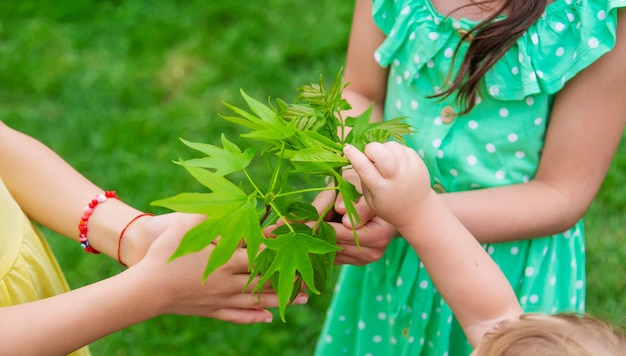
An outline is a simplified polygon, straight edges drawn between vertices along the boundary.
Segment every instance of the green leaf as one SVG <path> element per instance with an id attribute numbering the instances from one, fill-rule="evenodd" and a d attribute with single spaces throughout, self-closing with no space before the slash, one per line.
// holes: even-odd
<path id="1" fill-rule="evenodd" d="M 337 182 L 339 189 L 340 194 L 342 195 L 346 210 L 348 216 L 353 227 L 355 227 L 361 223 L 358 214 L 354 205 L 362 194 L 358 192 L 355 186 L 338 175 L 337 177 Z M 359 246 L 358 236 L 355 230 L 354 232 L 354 236 L 357 246 Z"/>
<path id="2" fill-rule="evenodd" d="M 254 115 L 249 114 L 248 112 L 228 103 L 224 102 L 223 103 L 225 106 L 235 113 L 242 117 L 237 117 L 222 115 L 218 115 L 223 119 L 248 128 L 254 130 L 261 129 L 266 127 L 266 122 L 260 118 Z"/>
<path id="3" fill-rule="evenodd" d="M 352 227 L 359 225 L 360 221 L 354 205 L 360 196 L 355 187 L 341 177 L 341 170 L 349 163 L 342 151 L 345 143 L 350 143 L 360 149 L 370 142 L 384 142 L 392 139 L 403 143 L 404 136 L 414 131 L 399 118 L 382 122 L 370 122 L 373 105 L 360 115 L 343 119 L 342 112 L 351 108 L 341 93 L 348 86 L 342 82 L 343 70 L 339 70 L 332 86 L 328 87 L 320 75 L 319 82 L 299 87 L 300 93 L 292 104 L 280 99 L 265 104 L 241 91 L 247 109 L 224 103 L 234 114 L 218 116 L 248 130 L 240 137 L 264 143 L 242 149 L 222 135 L 221 140 L 222 147 L 196 142 L 183 141 L 188 147 L 203 152 L 206 156 L 178 162 L 211 193 L 184 193 L 152 203 L 178 211 L 205 214 L 207 219 L 187 233 L 171 258 L 201 250 L 221 237 L 207 263 L 204 277 L 226 262 L 240 243 L 246 240 L 252 273 L 249 282 L 260 275 L 260 283 L 254 291 L 258 292 L 265 282 L 270 281 L 279 296 L 280 315 L 283 320 L 286 306 L 292 302 L 304 283 L 314 292 L 325 291 L 337 249 L 335 231 L 331 225 L 322 220 L 313 206 L 302 201 L 303 196 L 326 189 L 333 189 L 343 197 Z M 241 188 L 244 182 L 232 182 L 225 178 L 235 179 L 232 173 L 243 171 L 235 177 L 245 177 L 254 189 L 254 193 L 249 195 Z M 265 239 L 260 230 L 276 223 L 280 219 L 285 223 L 274 231 L 276 239 Z M 265 164 L 266 172 L 249 168 L 257 152 Z M 322 177 L 332 177 L 338 186 L 329 188 Z M 346 129 L 350 129 L 350 133 L 340 138 Z M 262 181 L 255 176 L 271 177 Z M 260 250 L 261 242 L 265 242 L 266 248 Z M 359 244 L 355 229 L 354 240 Z M 304 186 L 300 191 L 293 186 Z"/>
<path id="4" fill-rule="evenodd" d="M 240 171 L 249 166 L 256 152 L 256 147 L 247 148 L 243 153 L 237 145 L 228 140 L 223 134 L 221 138 L 223 148 L 209 144 L 203 143 L 192 142 L 182 139 L 181 140 L 184 144 L 191 148 L 201 152 L 209 156 L 202 158 L 189 160 L 185 161 L 188 165 L 198 167 L 216 169 L 215 173 L 223 176 L 233 172 Z"/>
<path id="5" fill-rule="evenodd" d="M 269 107 L 265 105 L 259 101 L 253 98 L 246 94 L 243 88 L 240 92 L 242 96 L 248 105 L 251 111 L 257 115 L 261 119 L 268 122 L 274 122 L 279 121 L 279 117 L 277 113 Z"/>
<path id="6" fill-rule="evenodd" d="M 286 213 L 286 218 L 290 221 L 314 221 L 318 219 L 318 214 L 316 208 L 310 204 L 305 203 L 297 201 L 295 201 L 288 206 Z"/>
<path id="7" fill-rule="evenodd" d="M 339 250 L 337 246 L 328 243 L 320 239 L 312 238 L 309 234 L 297 232 L 287 232 L 289 233 L 277 235 L 275 239 L 264 239 L 263 241 L 267 248 L 274 251 L 276 254 L 270 266 L 262 274 L 257 287 L 257 292 L 263 285 L 273 274 L 278 273 L 278 283 L 275 287 L 278 295 L 280 316 L 283 321 L 285 320 L 284 313 L 291 297 L 296 279 L 296 272 L 301 276 L 304 282 L 313 293 L 320 294 L 315 285 L 313 267 L 308 254 L 324 254 Z M 260 273 L 257 267 L 251 272 L 255 275 Z"/>
<path id="8" fill-rule="evenodd" d="M 263 237 L 256 207 L 256 199 L 254 195 L 247 196 L 245 192 L 222 176 L 204 169 L 187 165 L 183 161 L 182 165 L 202 184 L 213 191 L 209 193 L 195 193 L 180 194 L 174 197 L 153 202 L 152 204 L 169 208 L 176 211 L 192 213 L 200 213 L 206 215 L 207 219 L 187 233 L 174 253 L 171 259 L 201 250 L 219 236 L 221 237 L 209 259 L 203 278 L 229 260 L 236 248 L 244 239 L 247 243 L 249 260 L 253 261 L 256 255 Z"/>
<path id="9" fill-rule="evenodd" d="M 414 133 L 413 129 L 410 125 L 403 122 L 404 118 L 397 118 L 381 122 L 369 122 L 373 106 L 370 106 L 367 111 L 356 117 L 351 117 L 346 119 L 346 124 L 353 127 L 346 139 L 346 143 L 349 143 L 362 151 L 367 144 L 373 142 L 385 142 L 392 138 L 401 143 L 405 143 L 403 135 Z"/>
<path id="10" fill-rule="evenodd" d="M 325 162 L 294 162 L 295 169 L 291 171 L 293 173 L 314 175 L 323 176 L 335 176 L 337 172 L 336 173 L 336 168 L 340 168 L 344 166 L 344 164 L 340 162 L 331 163 Z"/>
<path id="11" fill-rule="evenodd" d="M 328 280 L 334 266 L 335 257 L 336 253 L 334 251 L 326 254 L 314 254 L 310 255 L 311 260 L 314 270 L 314 280 L 315 286 L 321 293 L 325 293 L 328 287 Z M 315 238 L 319 238 L 332 245 L 336 245 L 336 233 L 333 227 L 328 223 L 320 220 L 317 232 L 313 235 Z"/>
<path id="12" fill-rule="evenodd" d="M 172 197 L 159 200 L 152 202 L 152 205 L 165 207 L 174 211 L 208 215 L 219 217 L 224 216 L 227 212 L 235 209 L 241 205 L 241 197 L 225 191 L 219 191 L 211 193 L 182 193 Z"/>
<path id="13" fill-rule="evenodd" d="M 334 141 L 327 137 L 315 131 L 305 131 L 303 132 L 297 132 L 298 138 L 300 139 L 304 146 L 303 148 L 323 148 L 329 150 L 329 151 L 342 152 L 343 148 L 343 145 Z"/>
<path id="14" fill-rule="evenodd" d="M 306 148 L 296 152 L 291 156 L 290 160 L 297 162 L 322 162 L 339 163 L 342 165 L 346 165 L 350 162 L 345 158 L 336 153 L 320 148 Z"/>
<path id="15" fill-rule="evenodd" d="M 396 118 L 388 120 L 382 122 L 372 123 L 373 128 L 376 129 L 385 130 L 390 132 L 391 136 L 394 140 L 399 142 L 405 145 L 404 135 L 415 133 L 416 131 L 411 125 L 404 122 L 405 118 Z"/>
<path id="16" fill-rule="evenodd" d="M 246 133 L 241 135 L 242 137 L 255 139 L 264 141 L 269 142 L 278 142 L 277 146 L 281 147 L 280 146 L 280 142 L 287 139 L 291 137 L 295 134 L 296 130 L 296 121 L 290 122 L 280 122 L 266 125 L 266 129 L 260 129 Z"/>
<path id="17" fill-rule="evenodd" d="M 223 119 L 251 129 L 250 132 L 242 134 L 242 137 L 260 140 L 274 145 L 280 147 L 282 141 L 287 139 L 295 134 L 296 130 L 296 121 L 289 122 L 281 118 L 272 108 L 249 96 L 241 89 L 241 93 L 249 108 L 253 114 L 246 111 L 233 105 L 225 103 L 226 106 L 241 117 L 236 117 L 220 115 Z"/>

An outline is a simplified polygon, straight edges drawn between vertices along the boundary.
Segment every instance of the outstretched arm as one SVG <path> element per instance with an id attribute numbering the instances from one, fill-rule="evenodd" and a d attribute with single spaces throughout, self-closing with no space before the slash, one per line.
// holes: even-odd
<path id="1" fill-rule="evenodd" d="M 438 290 L 450 306 L 472 345 L 477 346 L 485 333 L 501 320 L 516 318 L 523 314 L 512 288 L 498 267 L 481 246 L 445 205 L 431 188 L 427 169 L 415 151 L 394 142 L 384 144 L 372 143 L 365 147 L 365 155 L 352 146 L 346 146 L 344 153 L 360 177 L 367 203 L 379 216 L 395 226 L 420 257 Z"/>
<path id="2" fill-rule="evenodd" d="M 11 128 L 0 122 L 0 175 L 11 194 L 25 213 L 33 220 L 63 235 L 78 241 L 78 231 L 77 227 L 86 205 L 97 195 L 103 192 L 103 189 L 97 186 L 78 172 L 52 150 L 35 139 Z M 95 249 L 112 257 L 117 258 L 117 239 L 124 226 L 141 212 L 115 199 L 109 199 L 104 203 L 99 205 L 89 219 L 89 242 Z M 128 243 L 141 250 L 137 258 L 128 257 L 125 261 L 129 265 L 133 263 L 145 253 L 151 241 L 141 242 L 135 240 L 135 230 L 125 234 L 124 243 Z M 140 226 L 146 221 L 138 220 Z"/>
<path id="3" fill-rule="evenodd" d="M 182 235 L 199 220 L 194 217 L 173 225 L 151 245 L 146 256 L 137 264 L 113 277 L 63 294 L 38 301 L 14 306 L 0 308 L 0 333 L 2 340 L 0 355 L 23 355 L 66 354 L 116 331 L 163 314 L 193 315 L 214 318 L 237 323 L 270 322 L 273 314 L 264 308 L 278 306 L 278 298 L 273 292 L 266 290 L 260 295 L 249 293 L 256 284 L 252 283 L 247 292 L 242 292 L 249 278 L 247 253 L 239 248 L 229 262 L 208 276 L 207 280 L 202 285 L 202 277 L 207 258 L 215 246 L 211 245 L 204 251 L 184 256 L 170 262 L 166 262 L 178 245 Z M 306 302 L 306 294 L 301 294 L 295 304 Z"/>
<path id="4" fill-rule="evenodd" d="M 439 196 L 479 241 L 487 243 L 520 240 L 559 233 L 571 227 L 584 215 L 597 193 L 609 167 L 624 131 L 626 120 L 626 101 L 623 94 L 626 90 L 626 37 L 626 9 L 619 9 L 615 47 L 569 81 L 555 99 L 539 166 L 535 177 L 527 183 L 443 194 Z"/>
<path id="5" fill-rule="evenodd" d="M 550 115 L 550 121 L 541 158 L 535 177 L 526 183 L 442 194 L 440 198 L 479 241 L 486 243 L 502 242 L 529 239 L 559 233 L 571 227 L 584 215 L 597 193 L 606 174 L 621 138 L 626 124 L 626 103 L 623 99 L 623 94 L 626 90 L 626 68 L 623 64 L 626 60 L 626 9 L 619 9 L 615 47 L 569 81 L 556 97 Z M 381 36 L 372 19 L 371 2 L 358 0 L 355 14 L 346 67 L 346 82 L 352 83 L 347 89 L 352 97 L 369 99 L 376 102 L 378 108 L 384 101 L 384 89 L 374 90 L 385 87 L 385 76 L 381 69 L 371 65 L 376 43 L 380 43 Z M 362 221 L 367 221 L 372 214 L 366 209 L 358 208 Z M 513 206 L 509 201 L 517 201 Z"/>

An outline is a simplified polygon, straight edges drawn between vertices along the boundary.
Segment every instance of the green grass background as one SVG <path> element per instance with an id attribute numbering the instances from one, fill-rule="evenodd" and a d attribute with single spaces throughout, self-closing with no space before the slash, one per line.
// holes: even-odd
<path id="1" fill-rule="evenodd" d="M 311 1 L 289 0 L 245 1 L 164 0 L 146 1 L 35 0 L 31 1 L 0 1 L 0 120 L 43 141 L 89 178 L 105 189 L 115 189 L 124 200 L 140 209 L 156 213 L 165 211 L 151 206 L 149 202 L 185 191 L 200 190 L 199 185 L 171 160 L 194 157 L 178 138 L 217 144 L 222 132 L 235 139 L 239 130 L 218 118 L 217 113 L 228 113 L 221 100 L 242 106 L 239 88 L 256 98 L 279 97 L 290 100 L 296 96 L 295 87 L 318 80 L 320 73 L 330 82 L 344 62 L 353 2 L 325 0 Z M 194 317 L 163 316 L 116 333 L 92 344 L 94 355 L 158 355 L 181 354 L 210 355 L 311 355 L 329 300 L 329 296 L 313 296 L 308 305 L 288 308 L 286 324 L 276 321 L 269 325 L 236 325 Z M 626 249 L 624 223 L 626 219 L 626 146 L 622 145 L 597 198 L 586 217 L 588 236 L 588 312 L 620 324 L 626 323 L 625 270 Z M 105 257 L 85 254 L 75 243 L 46 231 L 72 287 L 79 287 L 122 271 L 118 263 Z"/>

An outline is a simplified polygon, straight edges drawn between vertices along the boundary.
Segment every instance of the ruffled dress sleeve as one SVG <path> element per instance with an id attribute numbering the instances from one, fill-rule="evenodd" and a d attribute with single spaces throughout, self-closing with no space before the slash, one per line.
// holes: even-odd
<path id="1" fill-rule="evenodd" d="M 485 76 L 485 84 L 489 95 L 499 100 L 519 100 L 533 94 L 544 93 L 552 94 L 558 92 L 566 82 L 614 47 L 616 40 L 617 8 L 626 7 L 626 0 L 557 0 L 547 6 L 541 18 L 524 33 L 513 46 L 494 66 Z M 455 20 L 438 14 L 429 0 L 381 1 L 375 0 L 373 4 L 373 16 L 376 23 L 388 37 L 376 52 L 376 59 L 384 67 L 396 60 L 411 61 L 411 74 L 416 73 L 435 58 L 447 57 L 451 54 L 441 52 L 449 49 L 451 41 L 460 41 L 454 30 L 470 29 L 475 24 L 465 19 Z M 397 58 L 399 54 L 408 50 L 412 57 Z"/>

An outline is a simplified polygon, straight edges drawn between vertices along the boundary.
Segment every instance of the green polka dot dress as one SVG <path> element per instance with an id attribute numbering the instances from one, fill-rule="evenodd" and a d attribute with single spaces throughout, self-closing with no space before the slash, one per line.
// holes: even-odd
<path id="1" fill-rule="evenodd" d="M 410 144 L 423 158 L 430 170 L 434 189 L 447 192 L 464 191 L 527 182 L 533 178 L 538 166 L 553 98 L 566 82 L 612 48 L 615 43 L 617 8 L 626 6 L 626 0 L 558 0 L 548 5 L 543 15 L 484 77 L 477 104 L 470 114 L 457 116 L 459 109 L 453 98 L 442 100 L 426 98 L 439 91 L 447 76 L 455 48 L 461 42 L 460 56 L 464 54 L 469 45 L 460 38 L 476 23 L 444 17 L 434 9 L 429 0 L 373 1 L 373 20 L 388 37 L 375 53 L 377 62 L 389 68 L 385 116 L 389 118 L 407 116 L 419 132 L 407 138 Z M 436 290 L 418 257 L 404 239 L 393 239 L 382 259 L 367 266 L 343 266 L 316 350 L 316 355 L 468 355 L 471 349 L 448 307 Z M 525 311 L 549 313 L 584 310 L 585 294 L 585 249 L 582 221 L 561 234 L 529 240 L 484 245 L 488 252 L 499 265 L 511 283 Z"/>

